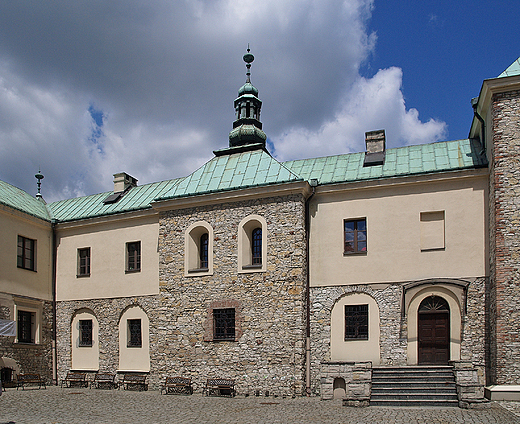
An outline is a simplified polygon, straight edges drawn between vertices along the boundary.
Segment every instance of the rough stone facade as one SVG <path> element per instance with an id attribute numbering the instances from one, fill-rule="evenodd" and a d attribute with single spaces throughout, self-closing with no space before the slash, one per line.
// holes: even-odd
<path id="1" fill-rule="evenodd" d="M 13 343 L 14 337 L 0 337 L 0 357 L 5 357 L 13 359 L 19 364 L 21 373 L 39 373 L 48 383 L 52 382 L 52 321 L 52 302 L 42 301 L 42 311 L 40 333 L 40 344 L 31 344 Z M 0 319 L 12 319 L 12 313 L 9 307 L 0 307 Z"/>
<path id="2" fill-rule="evenodd" d="M 339 378 L 343 380 L 345 384 L 345 404 L 349 406 L 368 406 L 371 394 L 372 366 L 370 362 L 351 363 L 339 362 L 325 362 L 321 364 L 321 398 L 325 400 L 334 399 L 334 381 Z"/>
<path id="3" fill-rule="evenodd" d="M 231 203 L 165 212 L 160 218 L 159 244 L 160 258 L 160 306 L 150 323 L 157 345 L 150 351 L 153 371 L 164 374 L 178 374 L 191 377 L 199 388 L 205 383 L 206 378 L 223 377 L 235 378 L 240 393 L 252 393 L 257 390 L 283 395 L 301 394 L 304 389 L 305 282 L 306 278 L 304 211 L 304 198 L 298 194 L 288 196 Z M 267 230 L 263 237 L 267 237 L 267 272 L 238 273 L 238 227 L 242 219 L 253 214 L 262 216 L 267 221 Z M 194 277 L 184 277 L 184 245 L 186 229 L 196 221 L 204 221 L 212 225 L 214 241 L 214 275 Z M 216 305 L 230 305 L 236 308 L 238 333 L 235 341 L 212 341 L 210 312 Z"/>
<path id="4" fill-rule="evenodd" d="M 519 268 L 520 248 L 520 91 L 510 91 L 505 93 L 495 94 L 492 99 L 492 162 L 490 178 L 490 269 L 489 318 L 488 327 L 490 331 L 489 358 L 490 384 L 516 384 L 520 379 L 520 363 L 518 359 L 520 355 L 520 272 Z"/>

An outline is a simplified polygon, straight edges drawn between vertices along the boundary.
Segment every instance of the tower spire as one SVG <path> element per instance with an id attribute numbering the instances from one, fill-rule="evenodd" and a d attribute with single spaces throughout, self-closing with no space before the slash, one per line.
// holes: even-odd
<path id="1" fill-rule="evenodd" d="M 38 180 L 37 185 L 37 192 L 36 197 L 38 198 L 42 198 L 41 189 L 41 180 L 45 178 L 44 177 L 41 173 L 41 170 L 39 166 L 39 170 L 35 177 Z"/>
<path id="2" fill-rule="evenodd" d="M 248 43 L 247 52 L 242 58 L 246 64 L 246 83 L 238 90 L 238 97 L 234 102 L 236 118 L 233 124 L 233 128 L 229 135 L 229 146 L 232 147 L 255 144 L 261 144 L 261 147 L 265 147 L 266 135 L 262 130 L 262 124 L 260 121 L 260 112 L 262 103 L 258 98 L 258 90 L 251 84 L 251 64 L 254 60 L 254 56 L 250 52 L 249 44 Z"/>

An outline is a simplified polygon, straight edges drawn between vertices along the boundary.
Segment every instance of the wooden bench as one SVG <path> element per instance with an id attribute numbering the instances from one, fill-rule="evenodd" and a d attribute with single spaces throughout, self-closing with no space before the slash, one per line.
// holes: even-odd
<path id="1" fill-rule="evenodd" d="M 206 385 L 203 389 L 203 395 L 210 396 L 224 396 L 233 397 L 237 394 L 234 387 L 235 383 L 234 380 L 230 379 L 222 378 L 215 378 L 211 379 L 207 379 Z"/>
<path id="2" fill-rule="evenodd" d="M 44 380 L 41 378 L 39 374 L 18 374 L 17 377 L 17 382 L 16 386 L 18 391 L 18 387 L 22 387 L 23 391 L 25 389 L 25 385 L 30 385 L 34 384 L 35 386 L 37 383 L 39 389 L 42 387 L 46 389 L 46 385 Z"/>
<path id="3" fill-rule="evenodd" d="M 120 383 L 126 391 L 131 387 L 135 387 L 138 391 L 147 390 L 148 386 L 146 382 L 146 375 L 140 374 L 124 374 L 123 378 Z"/>
<path id="4" fill-rule="evenodd" d="M 117 385 L 115 381 L 115 374 L 105 373 L 97 373 L 94 379 L 91 383 L 90 387 L 94 386 L 95 388 L 100 389 L 112 389 L 117 387 Z"/>
<path id="5" fill-rule="evenodd" d="M 65 384 L 66 387 L 78 386 L 81 387 L 88 387 L 88 382 L 86 378 L 86 373 L 69 371 L 67 374 L 66 378 L 61 381 L 61 388 Z"/>
<path id="6" fill-rule="evenodd" d="M 161 395 L 164 390 L 164 394 L 181 394 L 192 395 L 193 391 L 190 378 L 180 377 L 167 377 L 164 383 L 161 387 Z"/>

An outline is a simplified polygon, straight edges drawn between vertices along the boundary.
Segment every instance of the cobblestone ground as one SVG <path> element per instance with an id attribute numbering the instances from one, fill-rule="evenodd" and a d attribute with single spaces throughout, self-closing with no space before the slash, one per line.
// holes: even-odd
<path id="1" fill-rule="evenodd" d="M 202 397 L 199 393 L 191 396 L 173 395 L 161 395 L 156 391 L 141 392 L 117 390 L 104 390 L 50 387 L 45 390 L 31 389 L 26 391 L 9 389 L 0 396 L 0 424 L 9 423 L 14 424 L 31 423 L 44 424 L 59 423 L 88 423 L 92 424 L 105 423 L 264 423 L 368 423 L 372 424 L 409 423 L 439 424 L 468 423 L 476 424 L 481 423 L 520 423 L 520 418 L 497 403 L 490 403 L 483 405 L 478 409 L 466 410 L 455 408 L 384 408 L 380 407 L 352 408 L 345 407 L 338 401 L 321 401 L 317 398 L 298 398 L 294 399 L 237 397 L 229 398 Z"/>

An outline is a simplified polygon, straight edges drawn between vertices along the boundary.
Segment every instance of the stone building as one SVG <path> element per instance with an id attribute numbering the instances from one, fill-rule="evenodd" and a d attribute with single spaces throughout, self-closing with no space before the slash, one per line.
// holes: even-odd
<path id="1" fill-rule="evenodd" d="M 234 377 L 240 393 L 269 392 L 282 395 L 319 394 L 326 399 L 338 395 L 363 402 L 370 398 L 372 371 L 380 367 L 449 364 L 454 367 L 461 401 L 482 399 L 484 383 L 506 390 L 520 381 L 518 279 L 518 147 L 520 143 L 520 65 L 518 60 L 499 77 L 484 81 L 480 95 L 473 102 L 475 114 L 468 139 L 387 149 L 385 130 L 366 132 L 366 152 L 291 161 L 280 163 L 268 153 L 260 119 L 261 102 L 250 80 L 251 54 L 246 54 L 247 78 L 234 103 L 236 116 L 227 147 L 215 151 L 212 159 L 186 177 L 139 186 L 136 179 L 125 173 L 114 174 L 114 191 L 46 204 L 2 182 L 0 219 L 18 222 L 2 235 L 5 252 L 1 258 L 12 256 L 16 237 L 33 240 L 47 252 L 44 257 L 38 246 L 38 274 L 47 266 L 40 282 L 28 280 L 24 293 L 12 284 L 23 270 L 12 268 L 13 277 L 0 274 L 0 299 L 5 321 L 16 320 L 16 302 L 37 302 L 42 336 L 28 342 L 61 379 L 69 370 L 148 373 L 151 385 L 156 388 L 166 375 L 179 374 L 191 377 L 199 389 L 207 377 Z M 1 355 L 16 360 L 23 371 L 36 369 L 32 360 L 12 352 L 28 348 L 13 336 L 0 339 Z M 53 363 L 51 328 L 55 322 L 56 352 Z M 25 198 L 22 206 L 12 201 L 19 196 Z"/>

